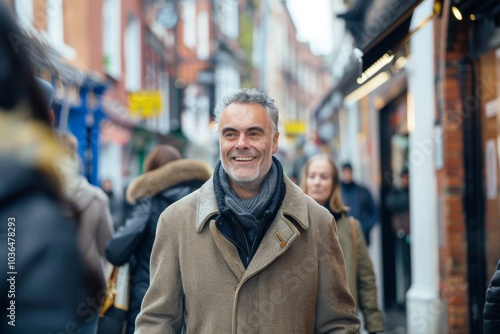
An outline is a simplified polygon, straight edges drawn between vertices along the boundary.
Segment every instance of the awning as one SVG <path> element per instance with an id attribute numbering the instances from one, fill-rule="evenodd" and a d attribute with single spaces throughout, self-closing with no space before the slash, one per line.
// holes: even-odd
<path id="1" fill-rule="evenodd" d="M 474 57 L 479 57 L 485 53 L 500 48 L 500 3 L 496 0 L 483 0 L 482 2 L 478 3 L 474 1 L 468 2 L 471 4 L 466 8 L 461 9 L 463 15 L 472 15 L 476 18 L 473 22 L 471 52 Z"/>
<path id="2" fill-rule="evenodd" d="M 408 34 L 413 10 L 419 5 L 422 0 L 358 0 L 350 11 L 337 15 L 346 21 L 346 27 L 350 32 L 354 38 L 356 47 L 364 53 L 362 57 L 363 63 L 362 68 L 363 72 L 390 50 L 395 51 L 401 44 Z"/>
<path id="3" fill-rule="evenodd" d="M 359 86 L 359 85 L 356 81 L 359 75 L 359 67 L 357 63 L 351 63 L 347 65 L 343 75 L 339 81 L 320 101 L 318 105 L 313 108 L 313 114 L 318 118 L 320 113 L 322 113 L 324 109 L 326 113 L 330 113 L 330 110 L 334 107 L 336 107 L 342 104 L 342 100 L 338 101 L 333 97 L 336 91 L 338 92 L 342 98 L 347 95 Z M 327 117 L 322 117 L 322 121 Z"/>

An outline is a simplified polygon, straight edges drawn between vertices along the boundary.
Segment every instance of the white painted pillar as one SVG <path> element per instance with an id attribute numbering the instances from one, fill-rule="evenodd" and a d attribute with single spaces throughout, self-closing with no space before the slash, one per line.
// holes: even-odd
<path id="1" fill-rule="evenodd" d="M 409 65 L 409 94 L 408 103 L 409 117 L 413 117 L 414 128 L 410 133 L 410 186 L 411 230 L 411 250 L 412 284 L 407 294 L 407 333 L 412 334 L 438 334 L 439 320 L 443 311 L 439 298 L 438 243 L 437 194 L 434 155 L 435 146 L 434 129 L 435 105 L 434 82 L 434 49 L 433 44 L 434 36 L 432 20 L 412 36 L 410 43 L 411 51 L 411 57 Z M 414 28 L 432 14 L 434 0 L 424 0 L 414 11 L 410 30 Z"/>

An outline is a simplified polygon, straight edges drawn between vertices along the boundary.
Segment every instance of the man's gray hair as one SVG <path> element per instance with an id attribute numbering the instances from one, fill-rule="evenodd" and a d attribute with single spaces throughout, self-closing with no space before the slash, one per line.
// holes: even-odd
<path id="1" fill-rule="evenodd" d="M 279 114 L 279 110 L 275 103 L 274 99 L 270 98 L 267 94 L 254 89 L 243 88 L 237 91 L 222 98 L 220 102 L 216 106 L 214 110 L 215 122 L 219 124 L 220 116 L 221 114 L 226 107 L 233 103 L 248 104 L 258 104 L 264 107 L 270 116 L 274 124 L 274 128 L 277 132 L 278 128 Z"/>

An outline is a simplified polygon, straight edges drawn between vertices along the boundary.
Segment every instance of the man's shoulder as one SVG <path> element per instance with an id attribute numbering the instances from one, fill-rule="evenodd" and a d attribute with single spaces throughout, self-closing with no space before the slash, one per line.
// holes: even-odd
<path id="1" fill-rule="evenodd" d="M 313 202 L 308 205 L 310 214 L 310 222 L 311 226 L 323 226 L 327 228 L 331 227 L 330 226 L 333 222 L 333 217 L 331 213 L 324 207 L 320 205 L 313 200 L 312 199 Z"/>
<path id="2" fill-rule="evenodd" d="M 287 195 L 283 204 L 285 215 L 290 215 L 300 220 L 299 223 L 306 226 L 322 225 L 324 224 L 329 225 L 332 221 L 332 216 L 326 208 L 318 204 L 315 200 L 303 193 L 301 189 L 289 184 L 287 190 Z"/>

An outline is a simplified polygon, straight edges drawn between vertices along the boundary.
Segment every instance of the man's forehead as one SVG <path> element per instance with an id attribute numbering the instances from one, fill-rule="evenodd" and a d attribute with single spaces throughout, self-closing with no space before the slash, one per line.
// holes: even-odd
<path id="1" fill-rule="evenodd" d="M 222 113 L 227 110 L 240 112 L 242 113 L 251 111 L 255 110 L 259 110 L 263 111 L 267 113 L 266 109 L 261 104 L 257 103 L 249 103 L 233 102 L 225 107 Z"/>
<path id="2" fill-rule="evenodd" d="M 240 104 L 232 103 L 225 108 L 222 112 L 220 118 L 221 121 L 224 122 L 230 121 L 231 122 L 243 122 L 252 119 L 256 120 L 259 123 L 267 123 L 272 122 L 272 120 L 266 109 L 262 106 L 258 104 Z"/>

